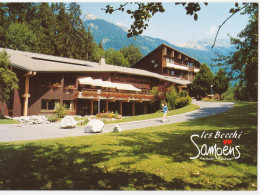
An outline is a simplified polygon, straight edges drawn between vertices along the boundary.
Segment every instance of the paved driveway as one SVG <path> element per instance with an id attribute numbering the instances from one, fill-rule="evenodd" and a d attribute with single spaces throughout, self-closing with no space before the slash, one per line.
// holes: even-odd
<path id="1" fill-rule="evenodd" d="M 35 125 L 0 125 L 0 142 L 12 141 L 31 140 L 45 139 L 54 138 L 74 136 L 83 136 L 91 134 L 89 133 L 84 133 L 83 127 L 77 127 L 73 129 L 60 129 L 60 123 L 53 123 L 55 124 L 41 125 L 43 124 Z M 159 118 L 155 119 L 151 119 L 142 121 L 130 122 L 118 124 L 123 130 L 135 129 L 140 128 L 146 127 L 157 126 L 164 124 L 166 124 L 182 122 L 194 119 L 208 116 L 224 112 L 232 108 L 233 108 L 234 103 L 226 102 L 201 102 L 193 102 L 193 104 L 199 105 L 201 109 L 191 112 L 182 114 L 168 117 L 171 120 L 163 124 Z M 114 125 L 105 125 L 103 132 L 105 133 L 113 131 Z"/>

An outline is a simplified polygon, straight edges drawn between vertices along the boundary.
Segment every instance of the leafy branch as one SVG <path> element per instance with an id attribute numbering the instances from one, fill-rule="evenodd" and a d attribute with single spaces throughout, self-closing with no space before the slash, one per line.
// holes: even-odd
<path id="1" fill-rule="evenodd" d="M 230 9 L 230 13 L 233 13 L 226 19 L 225 20 L 219 27 L 215 37 L 213 45 L 212 44 L 211 49 L 215 46 L 216 40 L 220 30 L 225 23 L 233 16 L 237 13 L 245 8 L 250 4 L 248 3 L 243 3 L 245 4 L 241 9 L 238 5 L 238 2 L 237 4 L 236 2 L 235 7 L 237 7 L 236 9 L 232 8 Z"/>

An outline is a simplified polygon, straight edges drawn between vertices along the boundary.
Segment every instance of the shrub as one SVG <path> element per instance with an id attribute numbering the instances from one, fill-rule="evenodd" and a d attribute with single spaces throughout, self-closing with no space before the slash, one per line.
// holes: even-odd
<path id="1" fill-rule="evenodd" d="M 223 93 L 223 99 L 226 100 L 234 101 L 235 99 L 235 88 L 233 87 L 229 87 L 227 91 Z"/>
<path id="2" fill-rule="evenodd" d="M 62 104 L 56 104 L 55 107 L 56 112 L 59 118 L 63 118 L 66 114 L 67 116 L 66 106 Z"/>
<path id="3" fill-rule="evenodd" d="M 188 92 L 184 90 L 180 91 L 182 92 L 179 92 L 178 96 L 179 94 L 179 97 L 187 97 L 188 96 Z"/>
<path id="4" fill-rule="evenodd" d="M 2 114 L 0 114 L 0 119 L 6 119 L 6 117 Z"/>
<path id="5" fill-rule="evenodd" d="M 118 127 L 114 127 L 113 132 L 114 133 L 118 133 L 119 132 Z"/>
<path id="6" fill-rule="evenodd" d="M 57 114 L 52 114 L 54 115 L 50 115 L 46 116 L 48 121 L 53 122 L 57 122 L 59 119 Z"/>
<path id="7" fill-rule="evenodd" d="M 172 86 L 172 87 L 167 88 L 166 97 L 168 109 L 171 110 L 175 109 L 175 102 L 177 98 L 178 95 L 176 91 L 175 87 Z"/>
<path id="8" fill-rule="evenodd" d="M 180 97 L 176 99 L 175 104 L 176 108 L 181 108 L 190 104 L 191 104 L 192 98 L 188 96 L 186 97 Z"/>

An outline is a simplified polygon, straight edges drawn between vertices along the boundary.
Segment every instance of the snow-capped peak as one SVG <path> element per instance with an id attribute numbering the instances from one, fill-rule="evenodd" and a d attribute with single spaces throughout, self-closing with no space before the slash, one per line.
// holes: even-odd
<path id="1" fill-rule="evenodd" d="M 94 15 L 89 13 L 85 13 L 83 17 L 84 22 L 86 20 L 93 20 L 98 19 L 98 17 Z"/>
<path id="2" fill-rule="evenodd" d="M 176 46 L 189 48 L 193 49 L 204 50 L 209 50 L 211 47 L 214 41 L 212 38 L 212 40 L 210 39 L 202 39 L 204 40 L 196 41 L 189 41 L 186 43 L 181 43 L 177 44 L 175 43 Z M 218 39 L 215 44 L 216 47 L 230 47 L 231 45 L 229 39 Z"/>

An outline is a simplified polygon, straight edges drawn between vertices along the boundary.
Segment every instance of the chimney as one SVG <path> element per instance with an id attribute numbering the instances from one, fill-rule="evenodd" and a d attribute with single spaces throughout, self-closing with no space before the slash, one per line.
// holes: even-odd
<path id="1" fill-rule="evenodd" d="M 99 65 L 106 65 L 105 58 L 106 57 L 102 56 L 99 62 Z"/>

